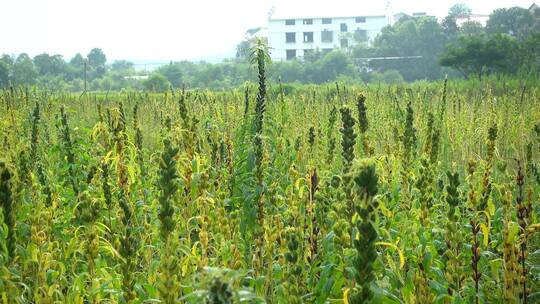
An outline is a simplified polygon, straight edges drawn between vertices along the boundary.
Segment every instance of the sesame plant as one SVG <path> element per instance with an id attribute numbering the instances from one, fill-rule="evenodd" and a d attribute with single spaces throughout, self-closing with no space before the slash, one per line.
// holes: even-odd
<path id="1" fill-rule="evenodd" d="M 275 82 L 266 44 L 260 40 L 252 50 L 252 82 L 233 90 L 203 90 L 187 86 L 162 93 L 138 92 L 73 94 L 15 87 L 0 92 L 0 303 L 495 303 L 540 303 L 540 86 L 531 79 L 522 95 L 523 84 L 513 79 L 456 80 L 449 78 L 442 82 L 391 85 L 323 84 L 303 85 Z"/>

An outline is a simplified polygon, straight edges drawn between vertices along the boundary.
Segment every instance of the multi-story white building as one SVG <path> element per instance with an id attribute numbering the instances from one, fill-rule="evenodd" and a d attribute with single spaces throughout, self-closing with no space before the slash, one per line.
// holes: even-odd
<path id="1" fill-rule="evenodd" d="M 456 17 L 456 22 L 457 26 L 461 27 L 464 23 L 469 22 L 475 22 L 480 24 L 484 27 L 486 26 L 490 16 L 489 15 L 481 14 L 471 14 L 469 15 Z"/>
<path id="2" fill-rule="evenodd" d="M 311 17 L 293 18 L 273 17 L 269 19 L 268 26 L 268 42 L 270 49 L 270 53 L 272 60 L 290 60 L 303 57 L 306 53 L 318 50 L 324 52 L 328 52 L 336 48 L 347 48 L 361 42 L 365 42 L 370 43 L 380 32 L 383 27 L 390 23 L 386 15 L 358 15 L 357 16 L 335 17 Z"/>

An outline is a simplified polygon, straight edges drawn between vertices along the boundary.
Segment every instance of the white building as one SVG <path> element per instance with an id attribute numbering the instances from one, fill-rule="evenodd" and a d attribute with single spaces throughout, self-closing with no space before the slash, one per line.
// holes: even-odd
<path id="1" fill-rule="evenodd" d="M 290 60 L 303 57 L 308 52 L 312 52 L 316 50 L 327 52 L 335 48 L 346 48 L 360 42 L 365 42 L 370 43 L 380 32 L 383 27 L 389 24 L 388 16 L 382 15 L 362 15 L 338 17 L 334 16 L 317 16 L 285 17 L 281 16 L 271 17 L 268 23 L 268 42 L 270 49 L 270 55 L 273 60 Z"/>
<path id="2" fill-rule="evenodd" d="M 529 8 L 529 9 L 534 16 L 539 17 L 540 17 L 540 5 L 536 2 L 532 4 Z"/>
<path id="3" fill-rule="evenodd" d="M 475 22 L 480 24 L 484 27 L 485 27 L 490 16 L 489 15 L 481 14 L 471 14 L 469 15 L 456 17 L 456 23 L 458 27 L 461 27 L 464 23 L 469 22 Z"/>
<path id="4" fill-rule="evenodd" d="M 426 12 L 414 12 L 410 14 L 402 12 L 400 12 L 393 15 L 392 25 L 400 21 L 401 19 L 406 18 L 413 18 L 432 17 L 436 17 L 428 15 Z"/>
<path id="5" fill-rule="evenodd" d="M 268 29 L 265 27 L 255 27 L 257 28 L 252 28 L 247 30 L 245 34 L 245 39 L 249 41 L 257 38 L 267 38 L 268 36 Z"/>

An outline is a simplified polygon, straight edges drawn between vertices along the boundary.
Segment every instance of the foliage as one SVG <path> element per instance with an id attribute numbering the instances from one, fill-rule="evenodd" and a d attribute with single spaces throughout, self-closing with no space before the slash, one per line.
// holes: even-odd
<path id="1" fill-rule="evenodd" d="M 410 81 L 417 79 L 436 79 L 442 76 L 443 72 L 437 62 L 439 54 L 443 51 L 448 39 L 444 33 L 442 28 L 434 17 L 420 17 L 422 18 L 407 19 L 401 20 L 394 25 L 385 27 L 380 34 L 374 41 L 373 50 L 368 56 L 369 57 L 421 56 L 421 58 L 414 58 L 399 60 L 386 60 L 373 61 L 370 65 L 371 68 L 378 71 L 395 70 L 399 71 L 405 80 Z"/>
<path id="2" fill-rule="evenodd" d="M 88 65 L 90 69 L 90 74 L 92 79 L 96 78 L 100 78 L 105 74 L 106 70 L 106 56 L 104 52 L 100 49 L 99 48 L 95 48 L 91 50 L 87 56 L 87 59 Z"/>
<path id="3" fill-rule="evenodd" d="M 440 63 L 444 66 L 449 66 L 458 70 L 466 77 L 473 75 L 480 77 L 484 74 L 489 73 L 505 73 L 512 74 L 517 72 L 519 68 L 525 64 L 519 62 L 527 57 L 519 57 L 520 47 L 515 39 L 510 36 L 503 34 L 499 34 L 490 37 L 480 36 L 464 36 L 460 37 L 458 46 L 449 47 L 447 51 L 441 56 Z"/>
<path id="4" fill-rule="evenodd" d="M 475 21 L 465 19 L 473 13 L 465 4 L 457 4 L 451 7 L 446 17 L 439 23 L 436 18 L 427 16 L 404 16 L 394 24 L 386 26 L 375 38 L 367 42 L 363 41 L 350 47 L 328 51 L 314 50 L 295 60 L 277 62 L 267 68 L 267 77 L 270 82 L 317 84 L 337 81 L 349 84 L 356 84 L 361 82 L 394 84 L 422 80 L 436 80 L 447 76 L 451 78 L 477 76 L 487 73 L 531 75 L 538 76 L 540 63 L 538 56 L 540 21 L 538 14 L 519 7 L 497 9 L 491 14 L 486 27 Z M 179 89 L 183 87 L 217 89 L 237 88 L 255 77 L 257 71 L 249 62 L 250 48 L 255 46 L 258 38 L 253 36 L 260 28 L 247 30 L 245 39 L 238 45 L 236 57 L 218 63 L 181 61 L 164 64 L 151 71 L 135 68 L 135 64 L 122 59 L 107 65 L 107 58 L 102 49 L 94 48 L 85 56 L 78 53 L 68 61 L 60 55 L 39 54 L 32 59 L 25 53 L 13 57 L 4 54 L 0 60 L 0 88 L 6 88 L 10 85 L 35 85 L 46 90 L 80 92 L 86 89 L 92 91 L 118 91 L 131 89 L 164 92 L 171 88 Z M 345 34 L 364 41 L 365 37 L 357 37 L 360 32 L 350 32 Z M 265 44 L 268 39 L 262 38 Z"/>
<path id="5" fill-rule="evenodd" d="M 521 39 L 525 38 L 531 34 L 536 33 L 540 30 L 540 18 L 534 16 L 530 10 L 518 7 L 512 7 L 510 8 L 502 8 L 494 10 L 490 16 L 486 26 L 486 31 L 491 34 L 508 34 Z"/>
<path id="6" fill-rule="evenodd" d="M 535 302 L 538 298 L 540 266 L 539 184 L 536 171 L 540 166 L 539 79 L 495 76 L 432 83 L 356 85 L 275 85 L 268 81 L 267 46 L 259 45 L 253 57 L 258 84 L 232 90 L 168 89 L 164 93 L 141 92 L 69 94 L 15 86 L 0 93 L 0 297 L 7 303 L 354 303 L 500 303 Z"/>
<path id="7" fill-rule="evenodd" d="M 182 87 L 183 83 L 183 70 L 181 66 L 177 64 L 170 63 L 169 65 L 166 65 L 159 68 L 156 73 L 158 73 L 166 77 L 166 78 L 173 88 L 177 88 L 178 89 Z"/>
<path id="8" fill-rule="evenodd" d="M 150 77 L 143 82 L 143 85 L 146 89 L 147 90 L 155 92 L 162 92 L 166 91 L 170 88 L 170 84 L 166 77 L 164 75 L 157 73 L 153 73 Z"/>

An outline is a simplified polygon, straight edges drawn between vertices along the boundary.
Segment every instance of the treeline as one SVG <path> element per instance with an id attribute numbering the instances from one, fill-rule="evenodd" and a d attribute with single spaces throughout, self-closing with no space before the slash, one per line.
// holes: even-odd
<path id="1" fill-rule="evenodd" d="M 72 91 L 95 90 L 119 90 L 123 88 L 135 88 L 140 87 L 139 82 L 127 76 L 136 74 L 132 63 L 124 60 L 116 61 L 108 66 L 106 56 L 100 48 L 93 48 L 86 57 L 78 53 L 67 62 L 62 55 L 50 55 L 46 53 L 40 54 L 32 58 L 26 52 L 14 57 L 4 54 L 0 59 L 0 88 L 11 86 L 37 86 L 44 89 Z"/>
<path id="2" fill-rule="evenodd" d="M 394 83 L 441 79 L 446 76 L 470 78 L 487 74 L 498 73 L 508 75 L 538 73 L 540 69 L 540 12 L 518 7 L 496 9 L 490 16 L 485 27 L 477 21 L 462 21 L 474 19 L 471 10 L 463 4 L 458 4 L 449 9 L 448 15 L 439 23 L 435 17 L 403 17 L 393 25 L 384 28 L 371 45 L 360 43 L 348 49 L 337 49 L 328 53 L 316 51 L 299 60 L 275 62 L 268 67 L 268 77 L 274 81 L 306 83 L 321 83 L 337 81 L 346 82 Z M 255 74 L 249 64 L 249 48 L 254 41 L 241 41 L 237 48 L 237 58 L 217 64 L 179 62 L 162 67 L 153 74 L 145 87 L 163 91 L 170 86 L 177 87 L 182 84 L 198 87 L 220 88 L 240 85 L 248 79 L 255 79 Z M 402 59 L 367 59 L 365 58 L 399 57 Z"/>
<path id="3" fill-rule="evenodd" d="M 328 53 L 316 51 L 299 60 L 272 63 L 268 69 L 268 77 L 273 81 L 280 80 L 287 83 L 321 83 L 337 81 L 346 82 L 398 83 L 420 80 L 436 80 L 445 76 L 471 78 L 496 73 L 508 75 L 537 75 L 540 70 L 540 10 L 515 7 L 498 9 L 491 14 L 485 26 L 477 22 L 464 20 L 474 20 L 471 10 L 463 4 L 457 4 L 450 9 L 448 15 L 439 23 L 435 17 L 403 17 L 393 25 L 385 27 L 371 44 L 359 43 L 349 49 L 337 49 Z M 85 57 L 79 54 L 66 62 L 61 55 L 40 54 L 31 59 L 27 54 L 20 54 L 16 58 L 4 54 L 0 60 L 0 88 L 12 85 L 34 85 L 48 89 L 73 91 L 98 90 L 144 89 L 158 91 L 184 86 L 215 89 L 235 87 L 255 78 L 256 74 L 249 62 L 249 47 L 253 41 L 242 41 L 237 48 L 237 57 L 215 64 L 204 62 L 172 62 L 157 69 L 148 76 L 140 77 L 130 61 L 116 61 L 109 65 L 102 50 L 94 49 Z M 399 59 L 379 59 L 391 57 Z"/>
<path id="4" fill-rule="evenodd" d="M 485 27 L 473 19 L 471 10 L 462 3 L 451 7 L 447 16 L 439 24 L 434 17 L 422 17 L 418 18 L 404 17 L 392 26 L 385 27 L 370 47 L 360 46 L 354 49 L 352 56 L 356 58 L 375 57 L 399 57 L 416 56 L 421 57 L 398 60 L 373 60 L 369 62 L 369 69 L 375 71 L 397 70 L 406 81 L 425 79 L 430 80 L 439 79 L 445 75 L 467 77 L 489 73 L 515 74 L 521 72 L 539 71 L 540 61 L 540 12 L 517 7 L 497 9 L 490 15 Z"/>

